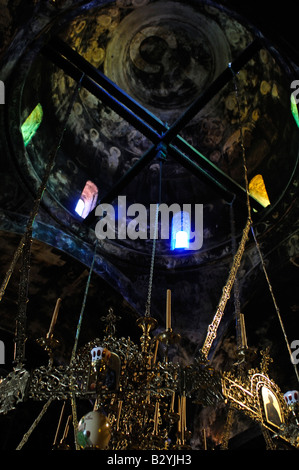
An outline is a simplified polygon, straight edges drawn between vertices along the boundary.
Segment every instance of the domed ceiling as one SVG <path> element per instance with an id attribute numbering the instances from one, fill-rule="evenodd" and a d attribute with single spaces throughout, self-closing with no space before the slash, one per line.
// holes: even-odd
<path id="1" fill-rule="evenodd" d="M 203 204 L 203 244 L 200 250 L 178 255 L 170 251 L 169 240 L 159 240 L 157 244 L 157 267 L 193 269 L 209 260 L 218 260 L 230 252 L 232 241 L 230 211 L 232 200 L 237 234 L 243 229 L 247 215 L 242 144 L 245 150 L 249 182 L 257 174 L 262 174 L 271 204 L 266 210 L 252 197 L 250 202 L 261 218 L 270 212 L 288 187 L 296 165 L 298 132 L 290 110 L 290 78 L 285 72 L 283 59 L 262 44 L 252 47 L 257 33 L 253 28 L 222 7 L 203 2 L 109 2 L 73 13 L 74 19 L 62 15 L 42 42 L 22 57 L 12 88 L 12 99 L 22 104 L 10 110 L 9 132 L 17 167 L 22 180 L 33 193 L 38 190 L 51 151 L 56 149 L 77 81 L 82 80 L 81 88 L 73 104 L 43 199 L 43 206 L 61 229 L 70 231 L 88 243 L 94 239 L 95 220 L 89 216 L 85 221 L 76 214 L 75 207 L 88 180 L 96 186 L 98 202 L 108 201 L 116 205 L 118 196 L 126 196 L 127 205 L 136 202 L 149 206 L 159 200 L 159 172 L 158 146 L 164 143 L 165 159 L 162 170 L 161 203 Z M 151 240 L 101 240 L 100 251 L 119 267 L 128 262 L 140 271 L 150 264 Z M 42 112 L 41 124 L 24 149 L 20 128 L 38 104 Z M 195 102 L 199 104 L 188 114 Z M 116 186 L 124 180 L 127 184 Z"/>
<path id="2" fill-rule="evenodd" d="M 149 2 L 109 3 L 78 16 L 58 32 L 61 39 L 139 104 L 155 116 L 154 121 L 158 130 L 150 128 L 146 135 L 137 127 L 113 110 L 84 87 L 84 81 L 69 118 L 65 137 L 58 154 L 55 167 L 48 184 L 49 208 L 58 218 L 60 223 L 77 219 L 74 209 L 86 182 L 90 180 L 98 187 L 98 200 L 101 201 L 113 186 L 159 139 L 160 134 L 172 125 L 206 89 L 244 50 L 254 39 L 253 33 L 223 11 L 201 3 Z M 207 173 L 212 172 L 214 166 L 227 176 L 227 185 L 231 180 L 244 187 L 244 173 L 240 143 L 240 117 L 250 179 L 261 172 L 265 181 L 271 202 L 275 203 L 288 184 L 296 161 L 296 130 L 290 111 L 288 89 L 290 85 L 281 66 L 265 48 L 259 48 L 237 74 L 238 102 L 232 78 L 189 120 L 181 125 L 178 134 L 190 147 L 191 156 L 201 168 L 201 156 L 210 162 Z M 63 123 L 75 84 L 68 73 L 54 65 L 42 54 L 38 54 L 34 62 L 28 66 L 28 58 L 23 62 L 24 72 L 17 80 L 14 95 L 21 99 L 21 108 L 12 123 L 19 128 L 39 102 L 43 111 L 41 126 L 26 148 L 25 156 L 17 147 L 16 154 L 23 178 L 36 187 L 42 176 L 51 146 L 57 141 L 59 124 Z M 200 181 L 170 155 L 163 166 L 162 202 L 201 203 L 207 205 L 210 217 L 219 218 L 224 210 L 220 191 L 206 178 Z M 154 157 L 145 171 L 141 172 L 124 193 L 130 201 L 148 204 L 157 202 L 157 161 Z M 214 233 L 207 217 L 205 226 L 209 233 L 205 240 L 204 248 L 209 248 L 216 242 L 227 239 L 225 226 Z M 228 203 L 233 199 L 233 186 L 228 188 Z"/>
<path id="3" fill-rule="evenodd" d="M 5 112 L 6 146 L 11 156 L 9 166 L 17 190 L 12 190 L 11 179 L 5 179 L 4 210 L 14 214 L 13 219 L 3 217 L 2 230 L 21 233 L 33 200 L 40 186 L 51 152 L 57 152 L 34 226 L 34 239 L 89 267 L 95 241 L 95 206 L 106 201 L 117 207 L 119 196 L 125 196 L 127 204 L 141 203 L 149 210 L 151 204 L 161 203 L 203 205 L 202 247 L 198 250 L 177 253 L 170 250 L 169 240 L 158 240 L 152 294 L 152 313 L 163 327 L 166 289 L 172 289 L 174 325 L 186 340 L 183 361 L 199 349 L 212 319 L 230 268 L 234 251 L 232 217 L 238 242 L 247 218 L 244 154 L 249 182 L 257 175 L 262 175 L 270 202 L 266 208 L 252 192 L 250 199 L 254 225 L 273 272 L 297 256 L 294 204 L 297 184 L 298 130 L 290 109 L 290 84 L 294 77 L 295 66 L 249 22 L 220 3 L 193 1 L 118 0 L 87 2 L 77 6 L 77 2 L 51 2 L 37 11 L 23 27 L 19 45 L 16 38 L 3 68 L 5 78 L 10 77 L 6 95 L 11 105 Z M 153 244 L 151 239 L 99 240 L 94 272 L 118 293 L 139 316 L 144 314 Z M 249 304 L 262 277 L 259 258 L 253 239 L 249 238 L 248 246 L 241 264 L 240 290 L 242 308 Z M 80 217 L 74 209 L 88 181 L 96 190 L 96 202 L 87 218 Z M 32 133 L 26 142 L 22 127 L 33 111 L 39 110 Z M 228 314 L 220 328 L 220 336 L 231 322 L 234 308 L 230 305 Z"/>

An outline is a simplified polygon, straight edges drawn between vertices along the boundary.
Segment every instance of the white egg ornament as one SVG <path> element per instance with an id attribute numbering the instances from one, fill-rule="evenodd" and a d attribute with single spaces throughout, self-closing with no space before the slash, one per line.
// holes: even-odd
<path id="1" fill-rule="evenodd" d="M 78 425 L 77 436 L 78 445 L 79 445 L 81 449 L 88 450 L 103 450 L 107 448 L 111 437 L 111 429 L 109 421 L 107 417 L 102 413 L 98 411 L 91 411 L 81 418 Z"/>

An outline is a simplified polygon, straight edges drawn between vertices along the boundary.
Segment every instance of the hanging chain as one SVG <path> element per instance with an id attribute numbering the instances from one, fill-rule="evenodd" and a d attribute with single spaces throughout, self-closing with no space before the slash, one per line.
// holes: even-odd
<path id="1" fill-rule="evenodd" d="M 21 441 L 17 447 L 16 450 L 21 450 L 23 447 L 27 442 L 32 433 L 35 429 L 41 420 L 44 415 L 47 411 L 50 405 L 54 399 L 54 397 L 51 397 L 44 405 L 41 411 L 29 429 L 24 435 Z"/>
<path id="2" fill-rule="evenodd" d="M 6 290 L 6 288 L 13 273 L 19 259 L 23 251 L 23 250 L 25 243 L 25 235 L 23 235 L 15 252 L 13 258 L 9 267 L 6 273 L 0 289 L 0 301 L 1 301 L 3 297 Z"/>
<path id="3" fill-rule="evenodd" d="M 234 420 L 235 411 L 231 404 L 228 408 L 228 412 L 226 421 L 222 438 L 221 446 L 221 450 L 228 450 L 228 446 Z"/>
<path id="4" fill-rule="evenodd" d="M 82 323 L 85 310 L 86 302 L 89 289 L 90 285 L 91 278 L 93 271 L 96 255 L 98 240 L 96 240 L 92 261 L 90 266 L 89 273 L 86 285 L 83 299 L 80 313 L 76 331 L 75 339 L 71 356 L 70 365 L 71 368 L 76 358 L 79 337 L 81 330 Z M 74 377 L 71 377 L 71 382 L 70 386 L 71 390 L 71 399 L 72 417 L 74 433 L 74 439 L 76 450 L 79 450 L 79 447 L 77 437 L 78 422 L 77 411 L 76 399 L 74 391 L 74 385 L 73 381 Z"/>
<path id="5" fill-rule="evenodd" d="M 259 255 L 263 270 L 268 286 L 271 297 L 274 305 L 286 344 L 295 372 L 298 381 L 299 383 L 299 378 L 298 371 L 295 364 L 292 360 L 292 352 L 290 348 L 287 336 L 280 312 L 273 290 L 267 271 L 265 263 L 263 257 L 253 226 L 251 224 L 251 230 L 256 247 Z M 239 119 L 239 123 L 241 138 L 242 153 L 243 157 L 244 174 L 246 189 L 247 201 L 248 217 L 251 221 L 251 214 L 250 195 L 249 190 L 247 168 L 245 154 L 245 150 L 244 141 L 241 123 L 240 118 L 241 114 L 240 109 L 240 101 L 238 92 L 238 88 L 236 79 L 235 74 L 231 68 L 233 74 L 238 110 Z"/>
<path id="6" fill-rule="evenodd" d="M 202 348 L 202 353 L 207 357 L 213 342 L 216 337 L 218 328 L 224 313 L 225 308 L 228 300 L 229 300 L 231 291 L 236 277 L 237 272 L 239 268 L 243 254 L 244 253 L 249 231 L 250 231 L 251 221 L 248 219 L 245 227 L 243 231 L 242 239 L 241 240 L 236 254 L 235 254 L 228 278 L 222 292 L 221 298 L 219 303 L 214 317 L 212 322 L 209 326 L 207 335 L 204 344 Z"/>
<path id="7" fill-rule="evenodd" d="M 160 160 L 159 184 L 159 201 L 156 205 L 155 221 L 154 232 L 154 236 L 151 257 L 150 272 L 149 277 L 148 292 L 146 305 L 145 310 L 145 316 L 150 316 L 152 291 L 153 281 L 154 266 L 156 250 L 156 246 L 158 234 L 158 227 L 159 211 L 159 207 L 161 202 L 162 170 L 162 160 Z"/>
<path id="8" fill-rule="evenodd" d="M 236 329 L 237 347 L 239 351 L 241 348 L 241 344 L 240 321 L 241 308 L 240 303 L 240 297 L 239 282 L 238 275 L 237 273 L 235 280 L 233 288 L 234 292 L 234 301 L 235 313 Z M 235 254 L 236 252 L 236 242 L 235 223 L 233 207 L 233 202 L 230 206 L 230 219 L 232 239 L 232 253 Z"/>
<path id="9" fill-rule="evenodd" d="M 254 231 L 252 227 L 251 228 L 252 233 L 255 243 L 261 262 L 262 267 L 268 286 L 269 290 L 278 318 L 282 331 L 285 341 L 288 352 L 290 356 L 291 362 L 293 365 L 296 377 L 299 383 L 299 378 L 298 371 L 296 365 L 292 359 L 292 354 L 284 325 L 282 319 L 279 307 L 277 303 L 269 277 L 267 272 L 266 267 L 260 247 Z"/>
<path id="10" fill-rule="evenodd" d="M 236 76 L 230 64 L 229 64 L 233 77 L 234 86 L 237 105 L 238 111 L 238 123 L 240 134 L 240 142 L 242 153 L 242 158 L 244 177 L 245 186 L 246 194 L 246 204 L 247 208 L 248 218 L 251 222 L 251 213 L 250 196 L 248 178 L 248 174 L 246 158 L 243 130 L 241 120 L 241 109 L 238 86 L 237 83 Z M 241 311 L 240 300 L 239 281 L 237 274 L 234 284 L 234 297 L 235 313 L 236 327 L 237 347 L 239 351 L 241 351 L 242 345 L 242 339 L 240 327 L 241 321 Z M 233 251 L 235 254 L 236 248 L 236 242 L 235 223 L 233 211 L 233 201 L 230 207 L 231 227 L 232 239 Z"/>
<path id="11" fill-rule="evenodd" d="M 235 91 L 237 100 L 239 120 L 240 138 L 242 153 L 242 159 L 246 193 L 246 202 L 248 215 L 247 220 L 237 252 L 235 254 L 228 278 L 222 292 L 222 295 L 212 322 L 209 326 L 207 335 L 201 352 L 207 357 L 213 342 L 216 337 L 219 326 L 222 319 L 227 302 L 230 297 L 231 290 L 236 281 L 237 273 L 241 263 L 249 233 L 252 224 L 251 213 L 250 198 L 248 181 L 246 160 L 244 140 L 240 117 L 241 116 L 240 107 L 240 103 L 237 84 L 235 74 L 231 67 L 231 64 L 229 64 L 233 75 Z M 236 293 L 238 296 L 238 284 L 236 289 L 237 289 Z M 239 308 L 238 303 L 236 308 Z"/>
<path id="12" fill-rule="evenodd" d="M 1 289 L 1 300 L 5 291 L 7 284 L 20 255 L 23 256 L 19 287 L 18 314 L 17 312 L 15 339 L 15 354 L 14 361 L 17 367 L 22 367 L 25 352 L 26 330 L 28 295 L 28 290 L 30 266 L 30 259 L 32 240 L 32 236 L 33 224 L 38 212 L 43 195 L 47 185 L 48 180 L 55 162 L 57 153 L 60 147 L 73 106 L 80 89 L 83 75 L 73 91 L 72 97 L 68 106 L 62 127 L 57 140 L 54 151 L 50 153 L 50 155 L 42 181 L 38 189 L 31 213 L 30 213 L 25 232 L 19 244 Z"/>
<path id="13" fill-rule="evenodd" d="M 91 278 L 93 271 L 95 261 L 98 242 L 98 240 L 96 240 L 95 246 L 91 263 L 89 271 L 89 273 L 86 285 L 80 313 L 77 326 L 76 332 L 75 339 L 71 356 L 70 364 L 72 365 L 75 360 L 77 351 L 78 342 L 82 324 L 86 303 L 87 298 L 90 285 Z"/>
<path id="14" fill-rule="evenodd" d="M 276 450 L 276 446 L 272 439 L 268 430 L 262 425 L 260 426 L 266 445 L 266 450 Z"/>
<path id="15" fill-rule="evenodd" d="M 246 203 L 248 215 L 248 219 L 252 222 L 251 213 L 250 194 L 249 190 L 248 173 L 246 158 L 243 129 L 241 121 L 241 110 L 239 94 L 236 76 L 230 64 L 229 64 L 233 77 L 234 86 L 237 105 L 238 111 L 238 123 L 240 134 L 240 142 L 242 153 L 242 158 L 244 177 L 245 186 L 246 194 Z"/>
<path id="16" fill-rule="evenodd" d="M 158 226 L 158 225 L 159 203 L 156 204 L 155 224 L 154 235 L 152 251 L 151 256 L 151 260 L 149 277 L 148 292 L 145 313 L 146 316 L 150 316 L 152 288 L 153 282 L 154 265 L 155 259 L 156 245 Z"/>
<path id="17" fill-rule="evenodd" d="M 68 107 L 62 128 L 59 134 L 58 140 L 54 151 L 50 153 L 49 159 L 46 167 L 45 172 L 40 185 L 37 191 L 32 210 L 29 216 L 25 231 L 14 254 L 14 256 L 5 276 L 0 289 L 0 302 L 4 295 L 7 286 L 16 266 L 19 259 L 24 249 L 26 241 L 26 232 L 32 231 L 32 227 L 36 216 L 38 212 L 41 200 L 44 192 L 51 172 L 54 165 L 57 153 L 60 147 L 63 136 L 65 132 L 67 123 L 73 107 L 73 105 L 80 89 L 82 80 L 84 75 L 83 74 L 74 91 L 72 99 Z"/>

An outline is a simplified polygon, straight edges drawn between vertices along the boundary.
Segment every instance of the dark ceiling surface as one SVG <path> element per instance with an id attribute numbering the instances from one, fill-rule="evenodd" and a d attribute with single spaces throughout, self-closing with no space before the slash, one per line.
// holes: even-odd
<path id="1" fill-rule="evenodd" d="M 166 290 L 171 288 L 173 326 L 183 337 L 177 353 L 179 360 L 188 363 L 201 347 L 213 317 L 231 266 L 234 247 L 231 220 L 233 215 L 238 242 L 247 218 L 241 128 L 249 180 L 259 173 L 263 175 L 271 205 L 264 209 L 251 197 L 254 227 L 291 341 L 295 339 L 298 328 L 298 130 L 290 110 L 290 85 L 298 76 L 298 62 L 291 10 L 273 5 L 261 11 L 246 2 L 232 2 L 121 0 L 84 2 L 10 2 L 0 23 L 3 41 L 1 78 L 6 84 L 6 103 L 1 108 L 1 276 L 5 275 L 24 229 L 51 152 L 59 148 L 34 224 L 27 312 L 28 352 L 36 360 L 34 340 L 46 333 L 57 298 L 63 298 L 57 326 L 57 337 L 60 342 L 57 361 L 69 360 L 96 240 L 94 217 L 83 220 L 75 214 L 75 206 L 87 180 L 93 181 L 99 190 L 98 200 L 117 204 L 117 195 L 126 196 L 128 204 L 136 202 L 148 205 L 158 203 L 160 164 L 156 153 L 165 133 L 197 102 L 197 106 L 189 119 L 184 119 L 166 146 L 166 158 L 162 164 L 161 203 L 203 204 L 203 245 L 200 250 L 177 254 L 170 251 L 168 241 L 158 240 L 154 271 L 151 312 L 164 329 Z M 120 317 L 119 332 L 139 338 L 134 319 L 144 314 L 149 280 L 152 240 L 99 240 L 90 288 L 88 293 L 80 342 L 84 344 L 101 331 L 101 319 L 111 305 Z M 254 239 L 250 235 L 241 264 L 239 280 L 241 309 L 245 314 L 249 340 L 258 349 L 269 345 L 275 362 L 274 374 L 283 387 L 297 387 Z M 213 348 L 212 364 L 221 369 L 230 366 L 235 359 L 234 304 L 232 294 Z M 18 305 L 19 262 L 1 301 L 1 326 L 3 335 L 13 336 Z M 25 148 L 20 126 L 39 102 L 43 106 L 43 119 L 38 131 Z M 260 46 L 245 55 L 244 63 L 234 76 L 228 65 L 236 62 L 258 37 Z M 66 125 L 64 120 L 78 78 L 83 81 Z M 211 422 L 211 441 L 217 444 L 218 432 Z M 107 93 L 102 88 L 106 77 L 111 81 Z M 61 145 L 57 146 L 61 128 L 65 128 Z M 123 91 L 119 104 L 112 98 Z M 240 422 L 235 431 L 237 436 L 244 427 Z M 131 109 L 121 104 L 128 97 Z M 220 76 L 219 87 L 210 89 Z M 85 76 L 75 62 L 85 68 Z"/>

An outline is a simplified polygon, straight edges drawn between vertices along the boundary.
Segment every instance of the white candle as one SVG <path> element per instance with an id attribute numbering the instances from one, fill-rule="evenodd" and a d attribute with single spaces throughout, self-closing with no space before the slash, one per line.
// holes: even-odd
<path id="1" fill-rule="evenodd" d="M 203 438 L 204 446 L 204 450 L 207 450 L 207 446 L 206 435 L 206 431 L 207 430 L 203 429 Z"/>
<path id="2" fill-rule="evenodd" d="M 181 401 L 179 395 L 178 398 L 178 412 L 179 416 L 178 425 L 178 431 L 180 434 L 181 430 Z"/>
<path id="3" fill-rule="evenodd" d="M 158 434 L 158 427 L 159 411 L 159 403 L 157 400 L 155 406 L 154 423 L 154 434 Z"/>
<path id="4" fill-rule="evenodd" d="M 53 313 L 51 322 L 49 330 L 47 334 L 48 338 L 49 337 L 52 335 L 54 327 L 56 323 L 60 306 L 61 302 L 61 298 L 58 298 L 57 302 L 56 303 L 55 309 Z"/>
<path id="5" fill-rule="evenodd" d="M 154 367 L 156 363 L 157 358 L 157 354 L 159 342 L 157 339 L 156 341 L 154 355 L 152 366 Z"/>
<path id="6" fill-rule="evenodd" d="M 166 330 L 170 330 L 171 328 L 171 290 L 167 290 L 167 296 L 166 313 Z"/>
<path id="7" fill-rule="evenodd" d="M 121 400 L 119 400 L 118 405 L 117 421 L 116 427 L 117 431 L 119 430 L 119 426 L 120 418 L 122 407 L 123 401 Z"/>
<path id="8" fill-rule="evenodd" d="M 184 429 L 187 430 L 187 428 L 186 423 L 187 425 L 186 418 L 186 397 L 184 394 L 183 399 L 183 421 Z"/>
<path id="9" fill-rule="evenodd" d="M 173 412 L 174 412 L 174 408 L 175 394 L 175 390 L 172 394 L 171 404 L 170 411 Z"/>
<path id="10" fill-rule="evenodd" d="M 186 422 L 186 398 L 184 394 L 181 398 L 181 436 L 182 444 L 186 443 L 185 442 L 185 438 Z"/>

